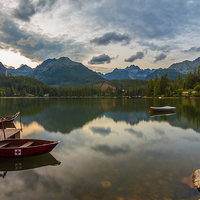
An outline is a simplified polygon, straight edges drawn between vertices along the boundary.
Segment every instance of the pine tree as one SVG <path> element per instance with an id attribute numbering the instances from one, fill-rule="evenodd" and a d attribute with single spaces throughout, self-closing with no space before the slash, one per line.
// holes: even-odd
<path id="1" fill-rule="evenodd" d="M 166 72 L 164 76 L 161 77 L 160 86 L 160 92 L 161 94 L 165 94 L 166 90 L 166 89 L 169 85 L 169 79 L 167 78 L 168 74 L 168 72 Z"/>
<path id="2" fill-rule="evenodd" d="M 43 97 L 44 95 L 44 93 L 42 87 L 40 87 L 39 94 L 38 95 L 39 97 Z"/>
<path id="3" fill-rule="evenodd" d="M 159 96 L 160 94 L 160 80 L 157 80 L 157 81 L 154 87 L 154 96 Z"/>
<path id="4" fill-rule="evenodd" d="M 154 92 L 154 83 L 152 78 L 150 78 L 148 82 L 146 93 L 147 96 L 149 97 L 153 96 Z"/>
<path id="5" fill-rule="evenodd" d="M 183 86 L 183 79 L 180 72 L 179 73 L 177 78 L 178 84 L 178 88 L 182 88 Z"/>

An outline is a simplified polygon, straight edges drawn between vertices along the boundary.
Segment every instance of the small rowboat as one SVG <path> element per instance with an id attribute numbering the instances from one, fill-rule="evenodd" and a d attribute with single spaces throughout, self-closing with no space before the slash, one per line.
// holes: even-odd
<path id="1" fill-rule="evenodd" d="M 162 107 L 150 107 L 152 110 L 153 111 L 161 112 L 172 111 L 176 110 L 176 107 L 168 106 L 164 106 Z"/>
<path id="2" fill-rule="evenodd" d="M 8 122 L 13 122 L 15 119 L 16 118 L 20 115 L 20 111 L 18 111 L 15 115 L 9 116 L 1 116 L 0 119 L 0 127 L 1 129 L 2 125 Z"/>
<path id="3" fill-rule="evenodd" d="M 17 118 L 19 116 L 20 112 L 19 110 L 15 115 L 9 116 L 1 116 L 0 119 L 1 119 L 5 122 L 13 122 L 15 118 Z"/>
<path id="4" fill-rule="evenodd" d="M 60 142 L 58 141 L 52 141 L 33 139 L 8 139 L 0 141 L 0 157 L 17 157 L 34 156 L 48 153 Z"/>

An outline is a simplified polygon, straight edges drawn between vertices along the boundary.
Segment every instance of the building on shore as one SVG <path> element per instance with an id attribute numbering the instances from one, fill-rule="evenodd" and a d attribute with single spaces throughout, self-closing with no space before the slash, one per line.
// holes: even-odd
<path id="1" fill-rule="evenodd" d="M 103 92 L 104 92 L 108 90 L 108 88 L 111 88 L 114 92 L 116 89 L 116 88 L 108 83 L 104 81 L 101 86 L 102 93 Z"/>

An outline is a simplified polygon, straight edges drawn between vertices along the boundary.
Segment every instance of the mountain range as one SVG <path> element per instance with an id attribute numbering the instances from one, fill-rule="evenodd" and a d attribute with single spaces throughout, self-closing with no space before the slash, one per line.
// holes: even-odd
<path id="1" fill-rule="evenodd" d="M 35 68 L 32 68 L 26 65 L 22 65 L 16 69 L 12 67 L 5 67 L 0 61 L 0 73 L 4 73 L 7 71 L 8 74 L 16 76 L 22 75 L 24 76 L 33 77 L 39 80 L 48 85 L 54 86 L 65 87 L 72 87 L 89 86 L 93 86 L 101 83 L 106 80 L 116 79 L 120 80 L 121 79 L 129 79 L 148 80 L 153 77 L 153 80 L 157 74 L 159 78 L 167 72 L 168 72 L 168 79 L 176 79 L 180 71 L 183 78 L 191 71 L 193 72 L 196 67 L 200 66 L 200 57 L 199 57 L 193 61 L 186 60 L 182 62 L 173 64 L 169 67 L 164 69 L 163 68 L 157 69 L 141 69 L 137 66 L 134 65 L 128 66 L 124 69 L 119 69 L 115 68 L 112 72 L 104 74 L 95 72 L 91 70 L 85 66 L 81 63 L 75 62 L 66 57 L 62 57 L 58 59 L 48 59 L 46 60 Z"/>
<path id="2" fill-rule="evenodd" d="M 154 79 L 157 74 L 160 79 L 167 71 L 168 73 L 168 78 L 171 79 L 176 79 L 178 76 L 179 72 L 181 73 L 182 77 L 184 77 L 191 71 L 193 72 L 196 66 L 197 69 L 200 64 L 200 57 L 199 57 L 193 61 L 190 61 L 186 60 L 182 62 L 173 64 L 169 67 L 167 68 L 151 69 L 153 70 L 147 69 L 140 69 L 138 66 L 132 65 L 129 67 L 124 68 L 126 69 L 114 69 L 112 72 L 104 74 L 100 73 L 97 73 L 101 76 L 108 80 L 115 79 L 131 79 L 148 80 L 151 78 L 153 78 Z"/>
<path id="3" fill-rule="evenodd" d="M 4 74 L 7 69 L 7 73 L 13 75 L 19 76 L 20 75 L 26 76 L 33 77 L 39 80 L 48 85 L 54 86 L 67 87 L 77 87 L 85 85 L 86 86 L 92 86 L 96 84 L 102 83 L 105 79 L 97 74 L 97 73 L 84 66 L 83 64 L 76 62 L 70 60 L 70 59 L 66 57 L 62 57 L 58 59 L 49 59 L 45 60 L 42 64 L 38 65 L 36 68 L 32 68 L 26 65 L 22 65 L 18 68 L 17 69 L 9 68 L 5 68 L 5 66 L 1 65 L 0 66 L 0 70 L 1 74 L 3 70 Z"/>

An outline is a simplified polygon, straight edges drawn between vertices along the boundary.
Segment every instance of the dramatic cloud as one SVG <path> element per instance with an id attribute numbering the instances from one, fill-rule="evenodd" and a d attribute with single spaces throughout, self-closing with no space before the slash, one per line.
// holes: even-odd
<path id="1" fill-rule="evenodd" d="M 33 37 L 28 37 L 27 41 L 26 39 L 25 41 L 22 37 L 18 42 L 17 40 L 17 44 L 26 46 L 26 45 L 30 44 L 33 48 L 37 43 L 37 40 Z"/>
<path id="2" fill-rule="evenodd" d="M 112 42 L 115 43 L 123 42 L 121 43 L 124 45 L 126 45 L 130 43 L 131 37 L 130 39 L 129 35 L 125 34 L 119 34 L 115 32 L 111 32 L 109 33 L 104 34 L 102 37 L 100 37 L 95 38 L 89 42 L 96 44 L 97 45 L 105 45 L 105 46 Z"/>
<path id="3" fill-rule="evenodd" d="M 18 25 L 11 21 L 7 19 L 6 18 L 0 27 L 0 40 L 1 48 L 7 49 L 8 50 L 12 50 L 16 52 L 20 52 L 20 54 L 34 61 L 43 61 L 51 57 L 56 57 L 67 56 L 74 60 L 79 59 L 84 57 L 84 53 L 85 51 L 84 47 L 81 43 L 77 43 L 73 40 L 68 40 L 63 36 L 59 38 L 52 38 L 42 35 L 31 32 L 26 32 L 25 30 L 21 30 L 18 26 Z M 67 48 L 68 49 L 72 49 L 74 50 L 67 53 L 66 52 Z"/>
<path id="4" fill-rule="evenodd" d="M 138 59 L 142 59 L 144 57 L 144 53 L 142 52 L 137 52 L 136 55 L 133 55 L 127 59 L 123 60 L 126 62 L 132 62 Z"/>
<path id="5" fill-rule="evenodd" d="M 200 52 L 200 47 L 192 47 L 188 50 L 183 51 L 187 53 L 188 52 Z"/>
<path id="6" fill-rule="evenodd" d="M 17 8 L 14 9 L 12 14 L 13 14 L 14 17 L 23 21 L 30 21 L 30 19 L 34 14 L 35 16 L 36 12 L 40 11 L 44 8 L 47 7 L 47 10 L 52 7 L 52 5 L 58 0 L 38 0 L 37 4 L 32 3 L 30 0 L 20 0 L 20 2 Z"/>
<path id="7" fill-rule="evenodd" d="M 0 16 L 0 23 L 2 26 L 5 20 L 5 17 L 4 16 Z"/>
<path id="8" fill-rule="evenodd" d="M 37 4 L 37 10 L 44 8 L 48 9 L 47 10 L 51 9 L 53 5 L 58 1 L 56 0 L 39 0 Z"/>
<path id="9" fill-rule="evenodd" d="M 165 58 L 168 56 L 163 53 L 162 53 L 155 57 L 156 59 L 154 62 L 154 63 L 165 59 Z"/>
<path id="10" fill-rule="evenodd" d="M 138 44 L 144 46 L 148 47 L 149 50 L 154 51 L 160 51 L 164 53 L 166 53 L 170 52 L 171 48 L 170 45 L 165 45 L 161 46 L 157 45 L 152 42 L 151 43 L 142 41 L 141 41 L 139 42 L 138 43 Z"/>
<path id="11" fill-rule="evenodd" d="M 92 58 L 88 63 L 91 64 L 99 64 L 110 63 L 113 58 L 110 57 L 110 56 L 103 54 L 101 55 L 100 55 L 96 57 L 95 56 L 93 57 Z"/>
<path id="12" fill-rule="evenodd" d="M 21 20 L 28 21 L 30 21 L 30 17 L 34 15 L 36 12 L 34 5 L 28 0 L 20 0 L 19 7 L 13 10 L 13 16 Z"/>
<path id="13" fill-rule="evenodd" d="M 100 0 L 96 1 L 66 0 L 18 0 L 16 1 L 8 0 L 0 2 L 0 47 L 4 50 L 18 52 L 24 57 L 38 59 L 38 61 L 51 57 L 66 56 L 73 60 L 86 64 L 90 63 L 97 64 L 101 64 L 108 63 L 107 67 L 112 68 L 122 68 L 127 67 L 125 62 L 133 62 L 137 59 L 139 67 L 144 68 L 148 65 L 149 68 L 167 67 L 172 60 L 176 62 L 181 60 L 184 52 L 185 59 L 194 60 L 200 51 L 200 38 L 199 34 L 200 28 L 200 14 L 199 10 L 200 5 L 200 1 L 196 0 L 186 0 L 182 1 L 178 0 L 167 0 L 163 1 L 157 0 L 128 0 L 124 1 L 118 0 L 112 1 Z M 112 62 L 110 57 L 105 55 L 119 55 L 119 59 Z M 102 55 L 93 58 L 91 61 L 86 60 L 92 55 Z M 140 54 L 133 55 L 133 47 L 135 52 L 140 52 Z M 163 60 L 162 65 L 156 62 Z M 141 50 L 144 54 L 142 56 Z"/>

